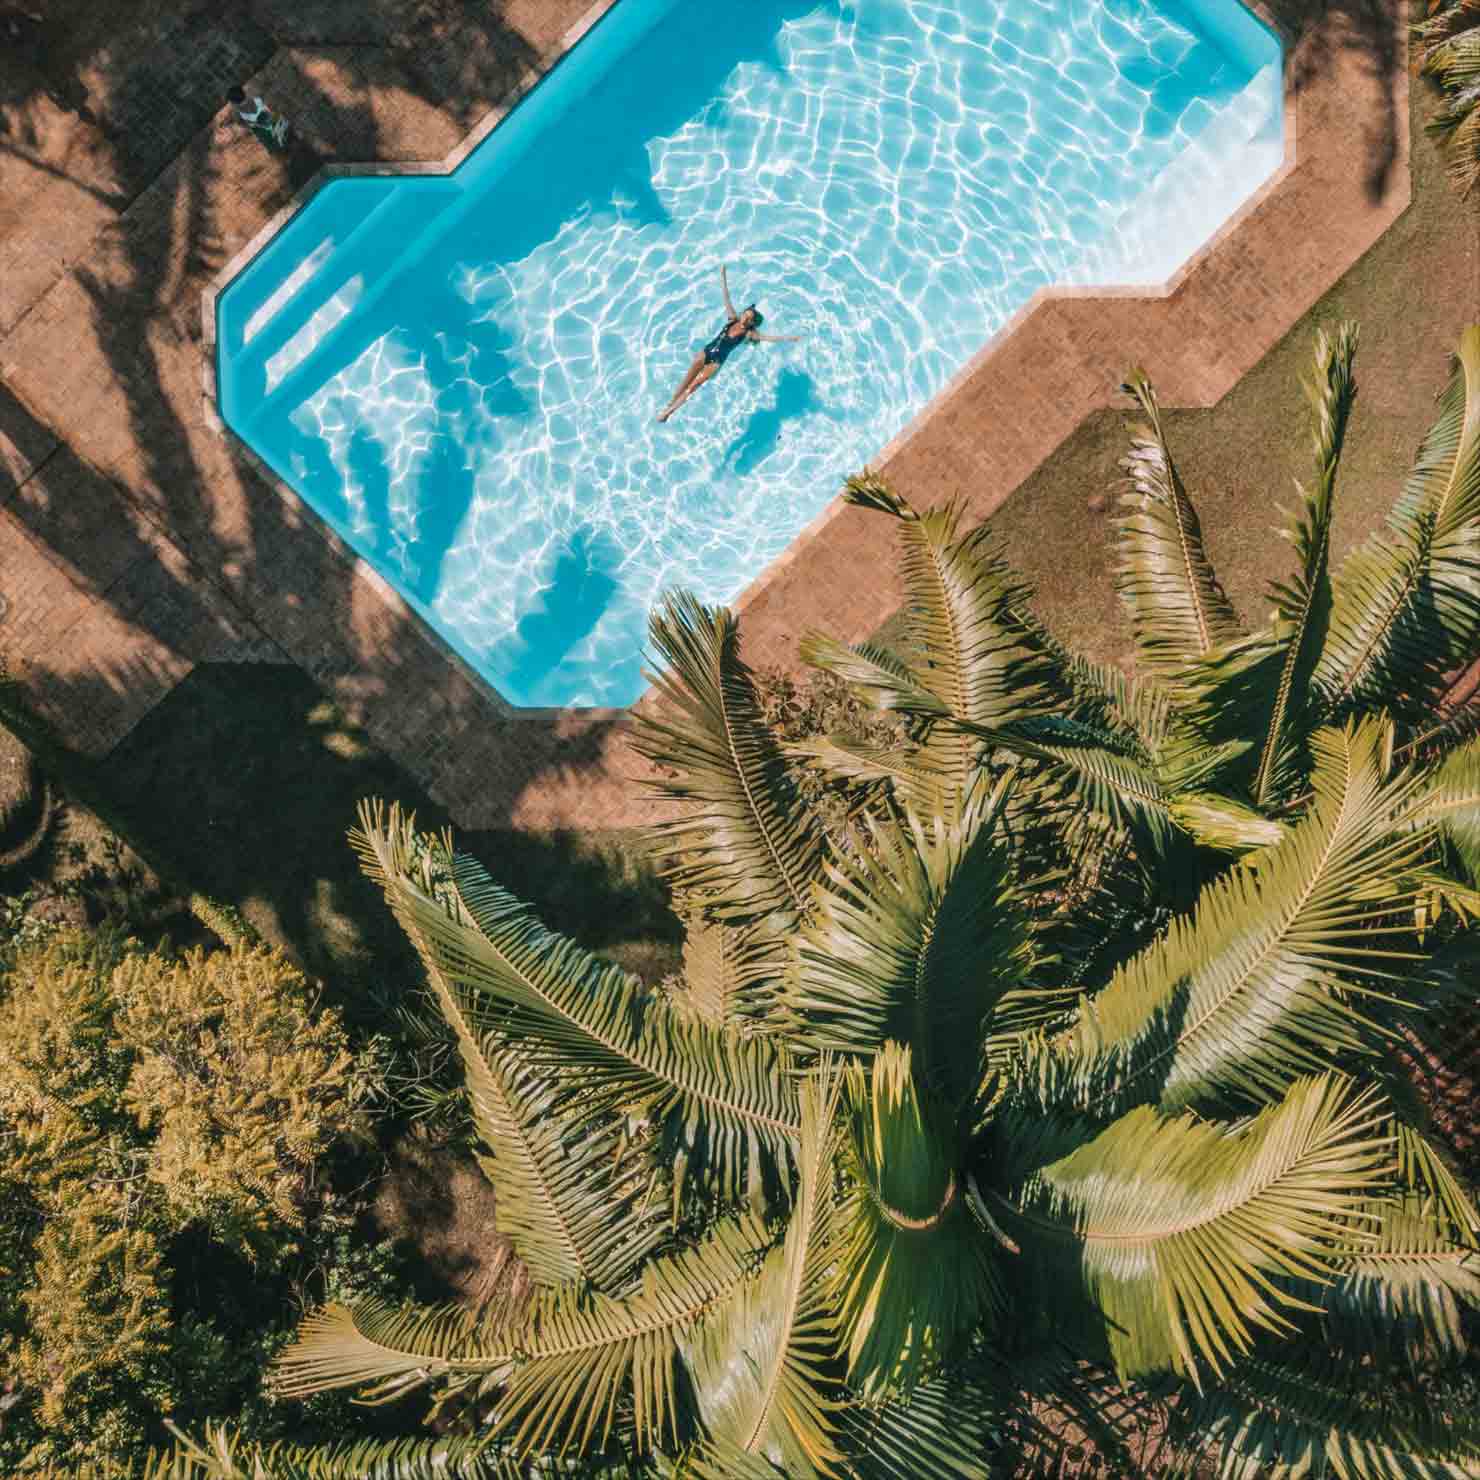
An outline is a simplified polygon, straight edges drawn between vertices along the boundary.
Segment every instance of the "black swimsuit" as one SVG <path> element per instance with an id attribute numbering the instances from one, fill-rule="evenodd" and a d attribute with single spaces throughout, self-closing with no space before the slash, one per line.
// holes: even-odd
<path id="1" fill-rule="evenodd" d="M 747 341 L 749 330 L 735 337 L 729 333 L 730 327 L 739 321 L 732 319 L 726 325 L 704 348 L 704 357 L 707 362 L 721 367 L 732 352 Z"/>

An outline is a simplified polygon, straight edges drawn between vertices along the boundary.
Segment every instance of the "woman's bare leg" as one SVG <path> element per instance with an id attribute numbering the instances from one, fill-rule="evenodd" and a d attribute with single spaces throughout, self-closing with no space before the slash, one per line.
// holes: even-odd
<path id="1" fill-rule="evenodd" d="M 666 421 L 682 402 L 707 363 L 705 354 L 701 351 L 690 365 L 681 383 L 667 407 L 657 418 L 660 422 Z"/>
<path id="2" fill-rule="evenodd" d="M 704 384 L 713 378 L 719 367 L 713 363 L 706 363 L 696 376 L 685 382 L 671 404 L 659 417 L 659 421 L 665 421 L 678 409 Z"/>

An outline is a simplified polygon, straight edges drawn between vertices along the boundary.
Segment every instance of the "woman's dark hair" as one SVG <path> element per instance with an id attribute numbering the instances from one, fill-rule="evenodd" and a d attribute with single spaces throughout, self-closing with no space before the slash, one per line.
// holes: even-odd
<path id="1" fill-rule="evenodd" d="M 753 315 L 754 327 L 764 322 L 764 316 L 756 307 L 753 302 L 742 312 L 747 312 Z"/>
<path id="2" fill-rule="evenodd" d="M 239 86 L 233 86 L 227 91 L 226 95 L 227 101 L 234 104 L 244 102 L 245 98 L 244 90 Z"/>

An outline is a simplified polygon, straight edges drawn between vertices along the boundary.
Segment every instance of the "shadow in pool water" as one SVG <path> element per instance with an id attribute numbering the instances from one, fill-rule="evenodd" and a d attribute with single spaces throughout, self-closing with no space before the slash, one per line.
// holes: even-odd
<path id="1" fill-rule="evenodd" d="M 787 368 L 778 379 L 772 404 L 757 410 L 722 455 L 721 466 L 727 471 L 744 476 L 756 468 L 777 447 L 785 423 L 826 408 L 818 397 L 816 384 L 806 372 Z"/>
<path id="2" fill-rule="evenodd" d="M 512 647 L 520 653 L 518 661 L 498 678 L 499 687 L 512 702 L 535 704 L 542 702 L 541 689 L 566 655 L 595 628 L 618 586 L 613 573 L 620 553 L 608 538 L 591 529 L 578 529 L 556 557 L 539 605 L 521 618 Z"/>
<path id="3" fill-rule="evenodd" d="M 363 305 L 355 308 L 285 375 L 256 421 L 254 439 L 268 442 L 279 468 L 312 467 L 316 485 L 333 491 L 341 482 L 313 428 L 294 425 L 293 410 L 383 344 L 412 353 L 436 411 L 437 448 L 415 477 L 420 489 L 414 520 L 394 528 L 395 496 L 379 442 L 357 437 L 352 467 L 368 531 L 360 540 L 379 551 L 407 549 L 409 564 L 399 580 L 404 591 L 429 604 L 439 588 L 441 564 L 473 496 L 474 479 L 449 450 L 465 413 L 523 420 L 543 414 L 515 383 L 526 360 L 520 323 L 475 300 L 470 323 L 467 274 L 490 275 L 502 265 L 519 263 L 587 212 L 615 213 L 639 224 L 668 223 L 669 212 L 654 182 L 652 145 L 696 118 L 716 126 L 722 82 L 739 63 L 778 64 L 778 37 L 786 24 L 815 8 L 818 0 L 766 0 L 736 8 L 730 0 L 686 0 L 665 17 L 663 45 L 645 39 L 596 79 L 534 148 L 517 149 L 496 175 L 496 190 L 477 182 L 490 166 L 481 150 L 466 165 L 467 197 L 444 201 L 445 191 L 413 176 L 384 182 L 385 198 L 412 189 L 444 203 L 416 236 L 420 217 L 366 216 L 368 235 L 344 237 L 364 278 Z M 347 403 L 337 414 L 372 416 L 393 444 L 405 401 L 393 379 L 387 381 L 376 404 L 361 409 Z M 304 240 L 315 239 L 310 219 L 316 211 L 328 221 L 344 203 L 331 186 L 306 209 Z M 575 606 L 582 611 L 597 598 L 594 571 Z M 551 611 L 571 607 L 558 587 Z M 562 557 L 560 581 L 569 580 L 569 557 Z"/>

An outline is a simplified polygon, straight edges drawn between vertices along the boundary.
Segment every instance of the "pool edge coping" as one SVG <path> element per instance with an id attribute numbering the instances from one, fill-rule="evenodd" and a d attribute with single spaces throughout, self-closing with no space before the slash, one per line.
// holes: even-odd
<path id="1" fill-rule="evenodd" d="M 584 722 L 626 727 L 655 697 L 651 682 L 630 705 L 617 707 L 533 707 L 513 705 L 366 558 L 360 555 L 313 505 L 281 478 L 223 418 L 217 405 L 216 304 L 222 293 L 327 183 L 348 177 L 450 176 L 619 0 L 595 0 L 540 61 L 525 71 L 442 160 L 324 163 L 213 276 L 201 293 L 202 417 L 278 496 L 311 516 L 310 522 L 331 549 L 351 563 L 393 610 L 413 619 L 438 652 L 456 666 L 504 719 L 545 723 L 577 715 Z M 1299 163 L 1298 97 L 1293 75 L 1297 37 L 1263 0 L 1235 0 L 1278 37 L 1282 50 L 1284 156 L 1278 168 L 1171 276 L 1159 284 L 1054 285 L 1038 289 L 864 466 L 881 468 L 916 440 L 969 380 L 1040 310 L 1057 301 L 1088 299 L 1166 300 L 1178 291 L 1188 276 L 1226 243 L 1289 178 Z M 757 602 L 849 506 L 837 493 L 728 605 L 738 619 Z"/>

